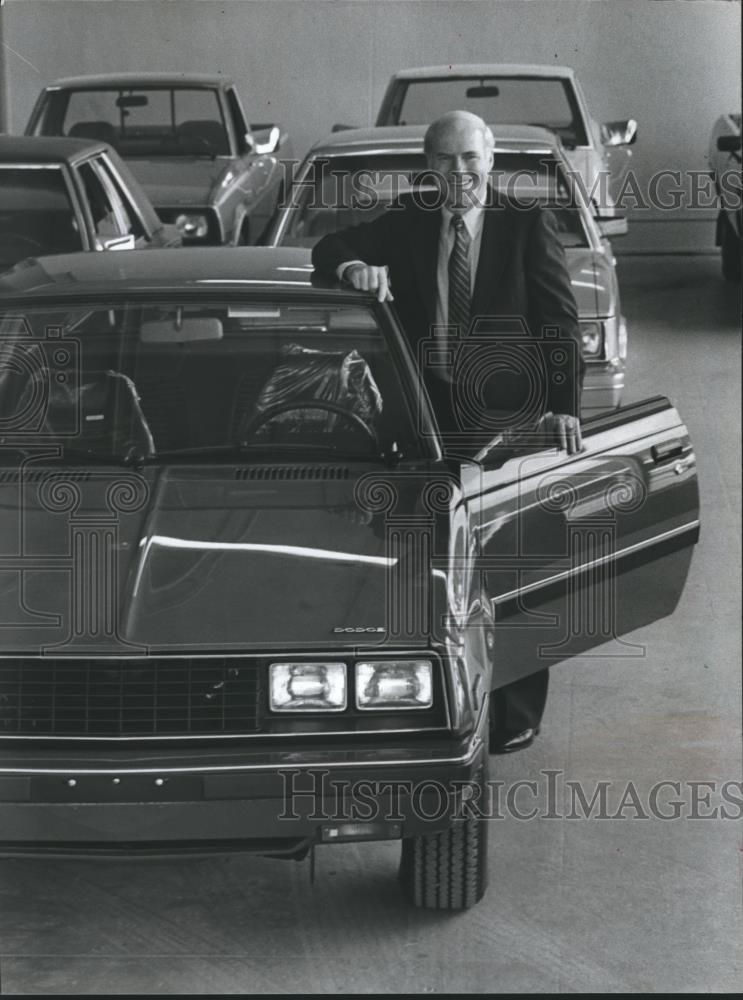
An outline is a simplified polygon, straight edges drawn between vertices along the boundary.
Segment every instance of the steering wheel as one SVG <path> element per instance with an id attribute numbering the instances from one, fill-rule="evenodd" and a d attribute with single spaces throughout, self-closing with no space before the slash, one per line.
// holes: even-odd
<path id="1" fill-rule="evenodd" d="M 240 427 L 240 436 L 252 436 L 263 426 L 279 414 L 302 409 L 311 409 L 320 410 L 338 415 L 346 419 L 365 432 L 371 439 L 377 448 L 379 447 L 379 438 L 374 428 L 368 424 L 357 414 L 333 402 L 320 400 L 302 400 L 298 401 L 288 401 L 276 404 L 267 408 L 262 412 L 256 414 Z"/>

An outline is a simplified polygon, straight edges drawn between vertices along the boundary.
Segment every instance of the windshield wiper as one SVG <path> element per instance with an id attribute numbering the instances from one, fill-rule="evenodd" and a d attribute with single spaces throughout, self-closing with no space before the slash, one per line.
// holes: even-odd
<path id="1" fill-rule="evenodd" d="M 343 452 L 335 450 L 330 445 L 287 442 L 267 442 L 259 444 L 246 444 L 235 442 L 224 444 L 218 444 L 162 450 L 144 460 L 148 464 L 162 460 L 188 458 L 208 458 L 214 456 L 236 456 L 240 458 L 253 455 L 258 456 L 263 460 L 268 452 L 280 452 L 283 458 L 287 451 L 300 451 L 300 460 L 315 461 L 325 459 L 335 462 L 339 461 L 378 462 L 386 464 L 397 464 L 402 456 L 398 451 L 373 453 Z"/>

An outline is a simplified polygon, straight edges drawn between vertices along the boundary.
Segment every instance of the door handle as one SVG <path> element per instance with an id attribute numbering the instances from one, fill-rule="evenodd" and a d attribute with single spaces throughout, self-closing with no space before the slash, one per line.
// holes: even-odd
<path id="1" fill-rule="evenodd" d="M 684 442 L 678 439 L 674 439 L 651 447 L 651 454 L 655 464 L 675 458 L 681 458 L 684 454 Z"/>

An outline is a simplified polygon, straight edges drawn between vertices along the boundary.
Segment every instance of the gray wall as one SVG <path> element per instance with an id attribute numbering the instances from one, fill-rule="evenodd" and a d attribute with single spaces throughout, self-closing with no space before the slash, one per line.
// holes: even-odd
<path id="1" fill-rule="evenodd" d="M 740 4 L 734 0 L 430 0 L 347 2 L 343 0 L 7 0 L 4 11 L 9 132 L 22 130 L 40 86 L 61 75 L 122 70 L 168 70 L 222 72 L 238 81 L 251 120 L 281 120 L 290 130 L 299 154 L 337 122 L 371 124 L 389 75 L 398 67 L 458 61 L 503 61 L 566 64 L 575 67 L 598 120 L 634 116 L 641 124 L 632 164 L 643 186 L 660 169 L 705 170 L 709 130 L 720 112 L 740 110 Z M 633 212 L 631 234 L 624 238 L 622 249 L 695 249 L 712 246 L 714 210 Z"/>

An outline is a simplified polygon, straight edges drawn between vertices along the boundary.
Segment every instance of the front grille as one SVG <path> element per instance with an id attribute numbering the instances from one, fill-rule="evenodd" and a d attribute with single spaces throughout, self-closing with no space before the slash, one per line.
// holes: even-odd
<path id="1" fill-rule="evenodd" d="M 0 661 L 0 736 L 95 737 L 104 738 L 235 734 L 257 732 L 259 725 L 260 670 L 257 661 L 218 657 L 199 659 L 61 659 L 25 660 L 20 658 Z"/>

